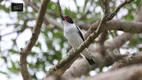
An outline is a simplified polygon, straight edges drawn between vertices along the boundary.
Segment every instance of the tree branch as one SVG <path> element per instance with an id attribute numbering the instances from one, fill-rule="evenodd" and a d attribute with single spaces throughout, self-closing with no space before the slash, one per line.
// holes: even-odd
<path id="1" fill-rule="evenodd" d="M 142 23 L 140 22 L 135 22 L 123 21 L 125 20 L 122 21 L 116 20 L 111 21 L 113 22 L 109 21 L 105 24 L 107 25 L 105 25 L 107 30 L 120 30 L 125 32 L 134 33 L 141 33 L 142 31 Z M 109 26 L 110 24 L 110 28 Z"/>
<path id="2" fill-rule="evenodd" d="M 97 75 L 95 76 L 88 77 L 84 78 L 69 78 L 65 79 L 61 77 L 57 76 L 51 76 L 47 79 L 44 80 L 60 80 L 58 79 L 63 80 L 142 80 L 142 65 L 132 65 L 134 66 L 126 67 L 122 68 L 117 70 L 105 72 Z"/>
<path id="3" fill-rule="evenodd" d="M 74 77 L 78 76 L 78 77 L 83 74 L 87 72 L 91 69 L 93 69 L 101 66 L 108 65 L 112 64 L 115 60 L 118 60 L 117 55 L 112 55 L 112 50 L 111 52 L 110 50 L 106 52 L 111 54 L 102 55 L 100 54 L 95 54 L 97 53 L 93 54 L 97 56 L 94 58 L 96 62 L 95 66 L 94 64 L 93 67 L 90 68 L 90 67 L 84 59 L 76 60 L 70 68 L 65 72 L 63 76 L 70 76 L 68 77 L 72 76 L 72 77 L 76 76 Z M 97 22 L 91 25 L 93 26 L 91 26 L 93 29 L 94 25 L 97 27 L 99 23 L 100 22 Z M 80 73 L 80 70 L 84 70 L 82 71 Z M 105 25 L 101 25 L 101 27 L 103 26 Z M 92 34 L 89 36 L 90 37 Z M 79 63 L 81 64 L 76 64 Z M 96 30 L 95 28 L 94 30 Z M 92 32 L 94 32 L 93 30 Z M 91 28 L 90 29 L 91 31 Z"/>
<path id="4" fill-rule="evenodd" d="M 133 1 L 134 0 L 126 0 L 121 4 L 111 13 L 107 15 L 104 15 L 107 17 L 105 18 L 107 22 L 108 21 L 112 19 L 113 19 L 113 18 L 122 7 L 127 4 Z M 96 28 L 99 23 L 97 22 L 95 23 L 94 23 L 90 26 L 91 28 L 90 27 L 88 31 L 85 35 L 86 38 L 88 36 L 95 31 L 96 30 L 95 26 Z M 101 24 L 104 26 L 106 24 Z M 105 27 L 104 28 L 105 30 Z"/>
<path id="5" fill-rule="evenodd" d="M 132 2 L 134 0 L 126 0 L 116 8 L 112 13 L 107 16 L 107 20 L 111 20 L 118 12 L 123 6 L 127 4 Z"/>
<path id="6" fill-rule="evenodd" d="M 38 36 L 40 32 L 41 27 L 43 20 L 47 7 L 48 4 L 50 0 L 43 0 L 41 6 L 39 10 L 38 15 L 35 26 L 33 30 L 32 36 L 30 40 L 26 46 L 25 48 L 22 48 L 20 54 L 21 54 L 20 59 L 20 63 L 21 67 L 20 65 L 21 73 L 22 75 L 24 80 L 32 80 L 31 77 L 28 72 L 27 68 L 27 64 L 26 59 L 28 54 L 31 50 L 32 48 L 35 44 L 38 38 Z"/>
<path id="7" fill-rule="evenodd" d="M 127 67 L 113 71 L 111 71 L 103 73 L 100 74 L 95 76 L 84 78 L 83 80 L 141 80 L 142 78 L 142 65 L 136 65 L 128 67 Z M 71 80 L 80 80 L 82 79 L 78 78 L 76 79 L 68 79 Z"/>
<path id="8" fill-rule="evenodd" d="M 105 45 L 104 43 L 106 49 L 111 49 L 112 50 L 118 48 L 120 48 L 126 41 L 130 40 L 133 36 L 133 34 L 128 33 L 124 33 L 116 37 L 112 40 L 105 41 Z"/>
<path id="9" fill-rule="evenodd" d="M 73 77 L 79 77 L 83 74 L 87 73 L 88 71 L 93 70 L 97 68 L 103 67 L 104 66 L 108 66 L 112 64 L 116 61 L 121 59 L 126 56 L 128 55 L 117 55 L 111 51 L 106 51 L 105 54 L 101 54 L 98 52 L 93 52 L 95 53 L 91 52 L 94 59 L 96 63 L 97 64 L 92 65 L 94 66 L 88 65 L 88 63 L 84 58 L 78 59 L 72 64 L 70 68 L 66 70 L 66 71 L 62 76 L 66 78 Z"/>
<path id="10" fill-rule="evenodd" d="M 117 21 L 113 21 L 115 22 L 113 23 L 108 24 L 111 25 L 113 24 L 113 26 L 116 25 L 115 27 L 118 27 L 119 26 L 121 30 L 123 30 L 127 32 L 128 31 L 131 33 L 123 33 L 123 34 L 118 36 L 112 40 L 110 41 L 106 41 L 105 44 L 106 48 L 108 48 L 112 50 L 116 48 L 118 48 L 124 44 L 124 43 L 132 38 L 134 34 L 130 34 L 133 33 L 139 32 L 138 33 L 142 32 L 142 22 L 141 24 L 142 20 L 142 15 L 141 17 L 142 11 L 142 5 L 140 5 L 138 9 L 137 7 L 136 13 L 136 17 L 133 22 L 130 23 L 129 21 L 119 21 L 121 22 L 118 21 L 119 24 L 117 24 Z M 133 31 L 137 30 L 136 31 L 136 32 Z M 126 29 L 127 28 L 129 29 Z"/>
<path id="11" fill-rule="evenodd" d="M 118 61 L 113 64 L 111 69 L 109 70 L 115 70 L 119 68 L 121 68 L 125 66 L 130 66 L 131 65 L 138 64 L 142 63 L 142 52 L 139 52 L 139 53 L 131 55 L 128 56 Z"/>
<path id="12" fill-rule="evenodd" d="M 90 35 L 89 36 L 84 42 L 82 45 L 81 45 L 76 49 L 74 50 L 76 51 L 72 51 L 72 50 L 67 54 L 69 54 L 66 58 L 62 60 L 56 65 L 49 70 L 46 77 L 52 74 L 53 76 L 53 74 L 56 75 L 61 76 L 66 70 L 66 69 L 70 67 L 70 66 L 73 62 L 78 56 L 80 52 L 81 52 L 92 43 L 95 38 L 99 36 L 99 34 L 103 31 L 102 28 L 103 28 L 102 25 L 106 20 L 107 22 L 106 16 L 108 18 L 106 14 L 102 19 L 103 20 L 99 21 L 99 25 L 96 31 L 97 32 L 94 32 Z M 111 18 L 115 16 L 113 16 L 108 17 Z"/>
<path id="13" fill-rule="evenodd" d="M 141 57 L 141 53 L 140 55 L 141 51 L 140 53 L 137 54 L 132 56 L 127 57 L 119 61 L 114 64 L 113 65 L 111 69 L 109 70 L 113 70 L 121 67 L 130 65 L 135 64 L 142 63 L 140 61 L 142 61 L 142 60 L 140 60 L 139 56 L 140 57 Z M 142 11 L 142 5 L 140 5 L 140 9 L 139 7 L 136 12 L 138 13 L 136 13 L 137 15 L 135 19 L 134 22 L 142 22 L 142 15 L 141 17 Z M 122 37 L 125 38 L 127 36 L 129 36 L 130 40 L 132 38 L 133 34 L 128 33 L 126 34 L 128 35 L 123 35 L 127 33 L 124 33 L 123 33 Z M 125 42 L 125 40 L 121 40 L 121 42 L 119 42 L 120 44 Z M 115 39 L 118 40 L 114 42 L 116 42 L 120 40 L 121 39 Z M 118 35 L 118 37 L 119 37 L 119 36 Z M 113 42 L 113 41 L 112 40 L 112 42 Z M 113 47 L 114 47 L 114 46 L 113 45 Z M 131 60 L 132 60 L 132 61 L 131 62 Z"/>
<path id="14" fill-rule="evenodd" d="M 118 30 L 131 33 L 141 33 L 142 31 L 142 23 L 138 21 L 133 20 L 135 21 L 134 22 L 123 20 L 112 20 L 110 21 L 109 21 L 102 25 L 104 28 L 104 30 Z M 96 22 L 92 24 L 91 27 L 91 29 L 90 27 L 88 31 L 85 35 L 86 38 L 92 31 L 93 33 L 95 29 L 96 30 L 99 23 L 97 22 Z"/>
<path id="15" fill-rule="evenodd" d="M 109 4 L 108 0 L 100 0 L 101 4 L 100 4 L 102 8 L 105 15 L 109 14 L 110 12 Z"/>

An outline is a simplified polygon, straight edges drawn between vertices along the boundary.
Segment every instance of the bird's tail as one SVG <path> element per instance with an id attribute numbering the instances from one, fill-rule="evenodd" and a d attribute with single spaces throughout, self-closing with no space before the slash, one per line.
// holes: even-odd
<path id="1" fill-rule="evenodd" d="M 86 59 L 90 65 L 96 64 L 95 63 L 91 57 L 87 48 L 83 50 L 82 54 Z"/>
<path id="2" fill-rule="evenodd" d="M 89 64 L 92 65 L 96 63 L 92 60 L 94 59 L 90 59 L 85 57 Z"/>

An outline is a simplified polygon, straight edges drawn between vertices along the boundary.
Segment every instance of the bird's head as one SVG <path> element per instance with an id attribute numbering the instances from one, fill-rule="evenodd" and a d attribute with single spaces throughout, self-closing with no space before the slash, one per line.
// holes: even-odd
<path id="1" fill-rule="evenodd" d="M 72 19 L 68 16 L 64 16 L 60 15 L 60 16 L 62 20 L 67 22 L 71 24 L 73 24 L 74 23 Z"/>

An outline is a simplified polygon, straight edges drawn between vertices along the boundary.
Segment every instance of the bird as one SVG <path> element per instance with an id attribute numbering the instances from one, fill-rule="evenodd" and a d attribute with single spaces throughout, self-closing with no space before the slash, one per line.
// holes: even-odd
<path id="1" fill-rule="evenodd" d="M 67 39 L 69 44 L 74 48 L 76 48 L 80 46 L 85 40 L 80 29 L 69 16 L 65 16 L 61 15 L 60 16 L 63 22 L 64 28 L 64 35 L 66 39 Z M 81 53 L 82 56 L 85 57 L 89 64 L 91 65 L 95 64 L 95 62 L 91 57 L 89 52 L 87 48 L 85 48 Z"/>

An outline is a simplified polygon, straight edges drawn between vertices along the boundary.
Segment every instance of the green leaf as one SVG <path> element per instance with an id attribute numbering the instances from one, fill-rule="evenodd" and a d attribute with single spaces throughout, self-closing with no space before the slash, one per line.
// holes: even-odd
<path id="1" fill-rule="evenodd" d="M 5 5 L 0 5 L 0 10 L 2 10 L 8 13 L 10 12 L 10 8 L 6 8 Z"/>
<path id="2" fill-rule="evenodd" d="M 3 56 L 1 57 L 7 64 L 7 57 Z"/>
<path id="3" fill-rule="evenodd" d="M 19 68 L 16 68 L 15 64 L 19 63 L 17 62 L 15 62 L 11 61 L 12 65 L 12 67 L 8 68 L 11 72 L 18 74 L 20 70 Z"/>
<path id="4" fill-rule="evenodd" d="M 9 52 L 14 53 L 19 53 L 19 52 L 13 49 L 10 49 Z"/>
<path id="5" fill-rule="evenodd" d="M 65 8 L 64 13 L 66 15 L 70 16 L 70 12 L 72 12 L 67 8 Z"/>

